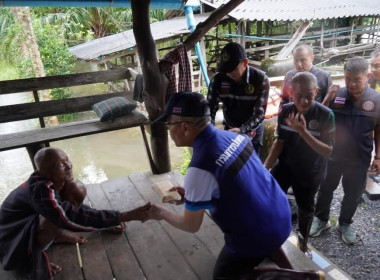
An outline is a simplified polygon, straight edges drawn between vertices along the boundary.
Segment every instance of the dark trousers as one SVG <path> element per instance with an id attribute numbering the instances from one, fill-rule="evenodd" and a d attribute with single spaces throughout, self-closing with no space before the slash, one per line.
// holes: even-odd
<path id="1" fill-rule="evenodd" d="M 321 185 L 317 197 L 316 209 L 315 214 L 321 221 L 328 221 L 329 217 L 331 203 L 333 198 L 333 193 L 338 186 L 341 178 L 342 178 L 342 185 L 344 192 L 344 197 L 341 206 L 339 220 L 339 224 L 351 224 L 358 205 L 365 188 L 368 168 L 369 164 L 353 164 L 350 162 L 338 162 L 328 161 L 328 168 L 326 180 Z"/>
<path id="2" fill-rule="evenodd" d="M 224 246 L 221 251 L 219 255 L 214 268 L 213 279 L 216 280 L 238 280 L 243 279 L 245 274 L 249 273 L 265 259 L 265 257 L 242 258 L 233 256 L 228 253 Z"/>
<path id="3" fill-rule="evenodd" d="M 295 198 L 298 208 L 298 225 L 299 231 L 302 237 L 301 240 L 301 250 L 305 251 L 307 248 L 307 244 L 314 213 L 314 198 L 318 190 L 320 183 L 320 176 L 314 176 L 311 174 L 306 174 L 300 171 L 298 173 L 294 172 L 289 168 L 283 164 L 277 161 L 277 164 L 272 168 L 271 173 L 277 181 L 284 192 L 286 194 L 290 186 L 292 186 Z"/>
<path id="4" fill-rule="evenodd" d="M 278 183 L 284 192 L 287 193 L 288 189 L 292 186 L 296 202 L 298 207 L 300 211 L 306 215 L 314 214 L 314 198 L 318 190 L 320 182 L 320 178 L 315 178 L 310 174 L 299 174 L 303 172 L 295 174 L 288 168 L 279 162 L 271 169 L 271 173 Z"/>

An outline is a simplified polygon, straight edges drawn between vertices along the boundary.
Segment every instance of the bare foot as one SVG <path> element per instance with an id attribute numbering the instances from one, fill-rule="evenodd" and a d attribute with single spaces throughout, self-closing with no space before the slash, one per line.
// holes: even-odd
<path id="1" fill-rule="evenodd" d="M 59 243 L 63 242 L 70 243 L 76 243 L 83 244 L 87 243 L 87 240 L 85 236 L 81 234 L 71 232 L 67 230 L 65 230 L 61 229 L 54 240 L 55 243 Z"/>
<path id="2" fill-rule="evenodd" d="M 53 277 L 54 276 L 61 271 L 62 271 L 62 268 L 58 265 L 50 262 L 50 266 Z"/>

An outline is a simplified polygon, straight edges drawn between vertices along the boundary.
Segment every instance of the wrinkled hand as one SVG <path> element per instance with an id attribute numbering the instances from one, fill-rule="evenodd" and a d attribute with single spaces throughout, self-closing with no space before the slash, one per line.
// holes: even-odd
<path id="1" fill-rule="evenodd" d="M 171 191 L 177 191 L 181 197 L 181 199 L 180 200 L 176 200 L 170 201 L 170 203 L 178 205 L 183 204 L 185 201 L 185 190 L 184 188 L 180 186 L 175 186 L 177 187 L 172 187 L 172 188 L 168 190 Z"/>
<path id="2" fill-rule="evenodd" d="M 152 204 L 148 211 L 149 219 L 160 220 L 162 220 L 163 219 L 162 214 L 162 210 L 165 209 L 164 207 L 158 204 Z"/>
<path id="3" fill-rule="evenodd" d="M 306 121 L 303 115 L 299 113 L 292 113 L 285 119 L 285 123 L 290 127 L 294 129 L 299 133 L 304 132 L 306 129 Z"/>
<path id="4" fill-rule="evenodd" d="M 151 206 L 151 203 L 149 202 L 143 206 L 138 207 L 130 211 L 125 212 L 121 213 L 121 222 L 129 221 L 133 220 L 137 220 L 143 222 L 147 221 L 149 219 L 148 215 L 148 211 Z"/>

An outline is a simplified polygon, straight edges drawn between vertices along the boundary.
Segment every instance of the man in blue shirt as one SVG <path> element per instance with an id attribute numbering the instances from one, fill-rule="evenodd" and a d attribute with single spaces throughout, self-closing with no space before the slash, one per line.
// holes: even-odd
<path id="1" fill-rule="evenodd" d="M 330 227 L 329 219 L 330 207 L 334 192 L 342 178 L 344 194 L 340 212 L 338 229 L 344 242 L 348 244 L 356 244 L 356 235 L 351 226 L 352 220 L 366 185 L 367 172 L 370 165 L 373 147 L 373 141 L 375 141 L 375 156 L 370 169 L 379 173 L 380 169 L 380 95 L 373 89 L 368 86 L 369 75 L 368 71 L 369 65 L 363 57 L 355 57 L 348 60 L 344 67 L 345 87 L 340 89 L 339 86 L 332 86 L 325 99 L 325 103 L 333 110 L 336 121 L 336 140 L 334 150 L 328 164 L 327 176 L 318 193 L 315 213 L 316 217 L 313 222 L 310 232 L 310 236 L 318 236 L 323 231 Z"/>
<path id="2" fill-rule="evenodd" d="M 175 93 L 168 102 L 164 114 L 158 119 L 167 121 L 171 137 L 177 146 L 193 147 L 193 155 L 184 179 L 184 187 L 173 188 L 183 196 L 185 204 L 185 209 L 183 214 L 176 213 L 160 205 L 153 204 L 149 212 L 150 218 L 160 220 L 164 219 L 172 225 L 185 231 L 196 232 L 200 228 L 205 210 L 209 210 L 213 219 L 223 232 L 225 237 L 225 244 L 218 258 L 214 271 L 214 279 L 237 279 L 250 271 L 266 257 L 270 255 L 278 249 L 288 237 L 291 231 L 291 217 L 289 205 L 285 195 L 275 180 L 263 166 L 254 150 L 250 140 L 247 136 L 228 131 L 216 129 L 210 123 L 210 112 L 206 99 L 200 94 L 191 92 Z"/>

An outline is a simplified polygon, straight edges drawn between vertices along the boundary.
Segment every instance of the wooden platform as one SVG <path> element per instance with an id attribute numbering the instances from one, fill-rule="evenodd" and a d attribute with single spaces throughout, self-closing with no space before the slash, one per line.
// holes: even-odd
<path id="1" fill-rule="evenodd" d="M 217 257 L 224 243 L 223 236 L 220 230 L 206 214 L 201 229 L 195 234 L 187 233 L 177 229 L 163 221 L 129 222 L 125 233 L 93 232 L 88 234 L 88 243 L 80 246 L 85 278 L 83 278 L 79 265 L 75 244 L 55 244 L 47 251 L 51 261 L 60 264 L 63 270 L 54 278 L 64 280 L 98 280 L 115 279 L 120 280 L 133 279 L 175 280 L 188 279 L 212 279 L 212 272 Z M 128 210 L 144 204 L 147 201 L 158 202 L 159 198 L 152 188 L 152 183 L 163 180 L 170 180 L 174 185 L 183 184 L 183 177 L 179 173 L 173 172 L 152 176 L 150 172 L 138 172 L 125 177 L 113 179 L 99 184 L 87 186 L 88 194 L 85 203 L 97 209 L 107 209 Z M 305 256 L 288 241 L 282 246 L 295 269 L 321 269 Z M 13 272 L 3 271 L 0 266 L 0 280 L 19 280 Z M 182 213 L 184 207 L 166 204 L 166 206 Z M 275 265 L 268 261 L 263 265 Z M 327 279 L 332 279 L 328 275 Z"/>

